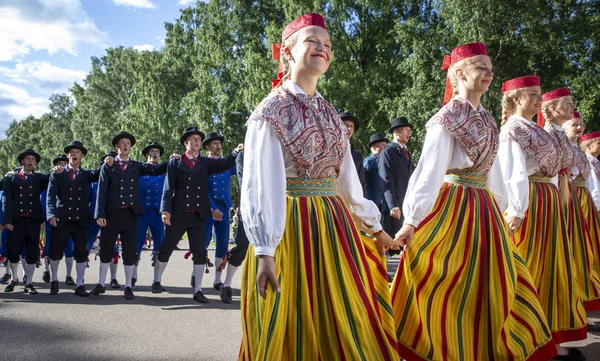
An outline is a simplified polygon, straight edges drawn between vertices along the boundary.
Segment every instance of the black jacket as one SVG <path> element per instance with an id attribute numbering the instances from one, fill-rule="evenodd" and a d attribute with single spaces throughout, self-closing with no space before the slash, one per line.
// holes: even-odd
<path id="1" fill-rule="evenodd" d="M 408 184 L 411 175 L 415 168 L 411 156 L 408 160 L 403 151 L 399 149 L 400 145 L 395 142 L 391 142 L 383 151 L 380 156 L 379 163 L 379 174 L 384 184 L 384 199 L 382 211 L 388 211 L 396 207 L 402 209 L 402 205 L 405 197 Z"/>
<path id="2" fill-rule="evenodd" d="M 43 191 L 48 187 L 49 175 L 38 173 L 34 173 L 25 181 L 17 175 L 18 169 L 14 175 L 4 178 L 3 183 L 3 193 L 2 200 L 3 220 L 4 224 L 12 224 L 17 220 L 21 213 L 30 213 L 32 219 L 41 223 L 44 221 L 40 197 Z"/>
<path id="3" fill-rule="evenodd" d="M 363 191 L 363 196 L 367 195 L 366 194 L 366 180 L 365 171 L 363 167 L 363 157 L 361 153 L 353 148 L 352 144 L 351 146 L 351 153 L 357 172 Z"/>
<path id="4" fill-rule="evenodd" d="M 48 220 L 53 217 L 58 217 L 57 228 L 62 227 L 65 222 L 77 221 L 81 227 L 86 226 L 90 223 L 89 195 L 91 183 L 98 181 L 99 175 L 99 170 L 91 171 L 79 168 L 79 172 L 74 181 L 71 180 L 66 170 L 59 174 L 55 172 L 51 172 L 48 188 L 48 194 L 46 202 L 46 217 Z"/>

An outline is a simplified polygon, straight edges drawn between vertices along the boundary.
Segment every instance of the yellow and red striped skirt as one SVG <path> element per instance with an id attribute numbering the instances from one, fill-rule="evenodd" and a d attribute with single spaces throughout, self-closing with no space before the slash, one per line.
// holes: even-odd
<path id="1" fill-rule="evenodd" d="M 585 339 L 587 335 L 586 318 L 580 290 L 577 285 L 573 255 L 567 232 L 566 220 L 559 202 L 558 190 L 549 177 L 530 176 L 529 189 L 529 207 L 525 215 L 520 228 L 513 236 L 513 241 L 516 245 L 528 268 L 538 293 L 539 298 L 555 342 L 557 344 L 565 342 Z"/>
<path id="2" fill-rule="evenodd" d="M 595 208 L 593 201 L 585 183 L 574 181 L 571 188 L 571 200 L 569 204 L 568 219 L 568 228 L 574 251 L 574 259 L 577 266 L 578 264 L 577 273 L 586 311 L 600 310 L 600 279 L 599 275 L 600 269 L 600 262 L 598 261 L 599 233 L 598 213 L 594 212 Z"/>
<path id="3" fill-rule="evenodd" d="M 408 361 L 419 360 L 548 360 L 556 354 L 556 349 L 534 286 L 524 261 L 509 238 L 506 225 L 491 194 L 485 187 L 485 176 L 464 174 L 447 176 L 432 212 L 421 222 L 409 246 L 403 253 L 392 287 L 392 302 L 395 318 L 396 332 L 401 356 Z"/>
<path id="4" fill-rule="evenodd" d="M 243 336 L 239 360 L 399 360 L 394 333 L 386 271 L 371 272 L 381 262 L 381 258 L 368 258 L 375 248 L 363 244 L 368 238 L 362 239 L 343 200 L 336 193 L 336 180 L 331 178 L 321 179 L 289 178 L 287 186 L 286 228 L 275 254 L 276 272 L 282 292 L 276 293 L 269 287 L 266 300 L 259 296 L 256 286 L 257 259 L 251 246 L 247 255 L 243 271 L 241 312 Z"/>

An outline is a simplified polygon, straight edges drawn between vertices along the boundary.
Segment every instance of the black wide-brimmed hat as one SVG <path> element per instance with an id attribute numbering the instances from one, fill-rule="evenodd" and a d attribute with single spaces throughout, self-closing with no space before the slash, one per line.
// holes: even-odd
<path id="1" fill-rule="evenodd" d="M 370 136 L 370 139 L 368 145 L 369 149 L 373 144 L 380 142 L 385 141 L 383 142 L 389 143 L 389 140 L 386 138 L 381 134 L 377 133 Z"/>
<path id="2" fill-rule="evenodd" d="M 115 146 L 120 139 L 125 138 L 126 138 L 130 139 L 132 148 L 135 145 L 136 141 L 135 137 L 131 134 L 127 132 L 123 131 L 119 131 L 113 138 L 112 141 L 112 145 Z"/>
<path id="3" fill-rule="evenodd" d="M 360 123 L 356 117 L 353 114 L 349 112 L 342 112 L 344 113 L 340 113 L 339 115 L 342 120 L 342 121 L 347 120 L 352 121 L 354 124 L 354 129 L 355 131 L 359 129 L 360 127 Z"/>
<path id="4" fill-rule="evenodd" d="M 18 155 L 17 160 L 20 165 L 21 163 L 21 162 L 26 156 L 31 155 L 35 157 L 37 163 L 39 163 L 41 159 L 41 157 L 38 153 L 31 149 L 25 149 Z"/>
<path id="5" fill-rule="evenodd" d="M 84 147 L 82 142 L 76 140 L 72 140 L 74 141 L 69 142 L 65 148 L 64 149 L 65 154 L 67 154 L 69 153 L 71 149 L 80 149 L 84 156 L 88 155 L 87 154 L 87 149 Z"/>
<path id="6" fill-rule="evenodd" d="M 224 141 L 224 137 L 215 132 L 209 132 L 204 140 L 202 144 L 203 148 L 206 148 L 211 142 L 215 140 L 219 140 L 222 144 Z"/>
<path id="7" fill-rule="evenodd" d="M 110 156 L 114 158 L 117 157 L 118 153 L 116 151 L 110 150 L 111 151 L 107 151 L 101 158 L 101 162 L 104 162 L 106 158 Z"/>
<path id="8" fill-rule="evenodd" d="M 67 162 L 69 161 L 65 154 L 59 154 L 54 158 L 52 162 L 55 167 L 57 163 L 61 161 Z"/>
<path id="9" fill-rule="evenodd" d="M 147 145 L 143 148 L 142 152 L 143 156 L 146 156 L 150 149 L 157 149 L 160 151 L 160 155 L 161 157 L 164 153 L 164 149 L 160 144 L 150 141 L 152 142 L 147 143 Z"/>
<path id="10" fill-rule="evenodd" d="M 396 118 L 391 121 L 391 125 L 388 131 L 391 135 L 392 134 L 394 129 L 402 127 L 408 127 L 413 128 L 413 125 L 404 117 L 399 117 L 401 118 Z"/>
<path id="11" fill-rule="evenodd" d="M 198 127 L 186 127 L 183 132 L 182 136 L 180 138 L 180 144 L 184 145 L 185 140 L 190 136 L 195 134 L 200 135 L 202 141 L 205 137 L 205 134 L 201 131 L 196 128 Z"/>

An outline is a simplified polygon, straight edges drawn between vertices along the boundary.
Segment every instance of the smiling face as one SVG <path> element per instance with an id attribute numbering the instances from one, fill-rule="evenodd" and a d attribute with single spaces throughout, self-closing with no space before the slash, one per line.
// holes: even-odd
<path id="1" fill-rule="evenodd" d="M 68 160 L 69 158 L 69 163 L 71 167 L 75 168 L 79 168 L 81 161 L 84 157 L 83 152 L 79 149 L 71 149 L 67 155 Z"/>
<path id="2" fill-rule="evenodd" d="M 570 96 L 566 96 L 558 99 L 558 101 L 550 106 L 550 111 L 554 120 L 558 122 L 564 122 L 573 118 L 575 108 L 575 104 Z"/>
<path id="3" fill-rule="evenodd" d="M 116 143 L 115 147 L 117 150 L 120 159 L 126 159 L 131 149 L 131 142 L 129 138 L 122 138 Z"/>
<path id="4" fill-rule="evenodd" d="M 541 106 L 543 99 L 541 95 L 541 89 L 539 86 L 530 87 L 521 89 L 519 97 L 512 98 L 517 108 L 521 110 L 525 117 L 532 117 L 537 114 Z"/>
<path id="5" fill-rule="evenodd" d="M 31 155 L 27 155 L 22 159 L 21 164 L 23 167 L 24 171 L 29 172 L 33 171 L 37 164 L 37 162 L 35 156 Z"/>
<path id="6" fill-rule="evenodd" d="M 454 68 L 456 78 L 458 82 L 459 89 L 462 88 L 468 91 L 483 94 L 488 90 L 493 78 L 494 74 L 492 70 L 493 66 L 490 57 L 486 55 L 480 55 L 464 60 L 464 64 L 457 63 Z"/>
<path id="7" fill-rule="evenodd" d="M 212 141 L 206 145 L 206 149 L 211 155 L 216 156 L 220 156 L 222 152 L 222 145 L 220 140 L 214 140 Z"/>
<path id="8" fill-rule="evenodd" d="M 571 119 L 563 123 L 562 128 L 564 129 L 566 136 L 573 141 L 579 138 L 583 135 L 585 128 L 584 121 L 580 118 L 574 118 L 576 119 Z"/>
<path id="9" fill-rule="evenodd" d="M 294 36 L 297 38 L 293 46 L 283 48 L 283 54 L 290 63 L 292 73 L 300 74 L 300 73 L 312 76 L 320 76 L 326 72 L 332 59 L 331 42 L 328 34 L 326 30 L 317 26 L 311 26 L 300 29 Z"/>

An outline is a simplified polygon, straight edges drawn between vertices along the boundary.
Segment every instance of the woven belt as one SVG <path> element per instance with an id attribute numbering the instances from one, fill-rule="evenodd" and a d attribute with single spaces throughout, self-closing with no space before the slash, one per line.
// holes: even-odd
<path id="1" fill-rule="evenodd" d="M 545 183 L 551 183 L 552 177 L 540 175 L 531 175 L 528 177 L 530 182 Z"/>
<path id="2" fill-rule="evenodd" d="M 337 181 L 334 177 L 328 178 L 304 178 L 295 177 L 291 178 L 287 178 L 286 194 L 291 197 L 300 197 L 323 196 L 333 196 L 337 195 Z"/>
<path id="3" fill-rule="evenodd" d="M 486 189 L 487 188 L 486 184 L 487 180 L 487 174 L 482 174 L 462 172 L 452 172 L 454 173 L 449 173 L 444 176 L 444 182 L 463 185 L 469 187 L 475 188 Z"/>
<path id="4" fill-rule="evenodd" d="M 586 181 L 582 180 L 574 180 L 576 181 L 572 181 L 572 185 L 576 187 L 585 187 L 587 186 Z"/>

